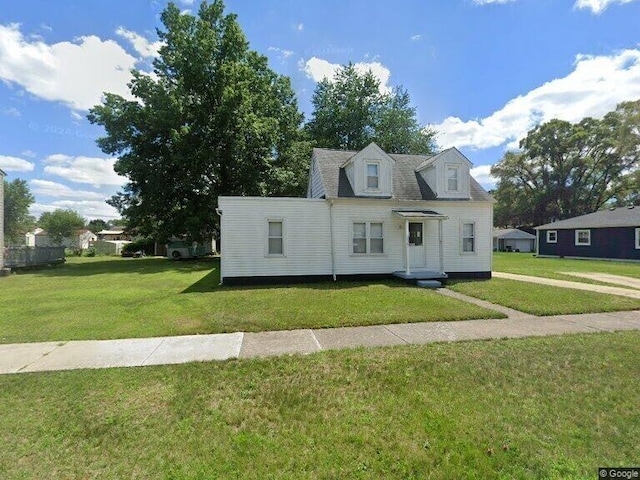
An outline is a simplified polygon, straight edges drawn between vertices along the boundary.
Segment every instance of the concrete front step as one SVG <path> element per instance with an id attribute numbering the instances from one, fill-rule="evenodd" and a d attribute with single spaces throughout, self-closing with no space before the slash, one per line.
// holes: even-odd
<path id="1" fill-rule="evenodd" d="M 418 280 L 416 283 L 418 287 L 425 288 L 440 288 L 442 287 L 442 283 L 440 281 L 434 280 Z"/>

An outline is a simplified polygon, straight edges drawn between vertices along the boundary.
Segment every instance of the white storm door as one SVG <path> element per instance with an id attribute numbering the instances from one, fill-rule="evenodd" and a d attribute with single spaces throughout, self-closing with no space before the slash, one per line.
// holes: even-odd
<path id="1" fill-rule="evenodd" d="M 411 269 L 425 268 L 426 264 L 426 260 L 424 240 L 424 224 L 421 222 L 409 222 L 409 264 Z"/>

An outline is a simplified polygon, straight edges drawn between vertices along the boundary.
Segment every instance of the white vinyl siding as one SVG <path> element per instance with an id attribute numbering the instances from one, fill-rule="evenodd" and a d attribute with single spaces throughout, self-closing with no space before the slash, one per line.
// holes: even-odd
<path id="1" fill-rule="evenodd" d="M 463 221 L 461 225 L 461 250 L 463 254 L 470 254 L 476 252 L 476 233 L 475 222 Z"/>
<path id="2" fill-rule="evenodd" d="M 551 230 L 546 232 L 546 242 L 550 244 L 553 243 L 557 243 L 557 231 L 553 230 L 552 232 Z"/>
<path id="3" fill-rule="evenodd" d="M 268 234 L 267 243 L 267 256 L 283 256 L 285 252 L 284 249 L 284 225 L 282 220 L 268 220 L 267 236 Z"/>
<path id="4" fill-rule="evenodd" d="M 383 222 L 361 222 L 357 221 L 352 223 L 352 253 L 355 255 L 378 254 L 384 254 L 384 247 Z"/>
<path id="5" fill-rule="evenodd" d="M 576 230 L 575 233 L 575 245 L 578 246 L 590 246 L 591 244 L 590 230 Z"/>
<path id="6" fill-rule="evenodd" d="M 636 228 L 635 231 L 635 249 L 640 249 L 640 228 Z"/>

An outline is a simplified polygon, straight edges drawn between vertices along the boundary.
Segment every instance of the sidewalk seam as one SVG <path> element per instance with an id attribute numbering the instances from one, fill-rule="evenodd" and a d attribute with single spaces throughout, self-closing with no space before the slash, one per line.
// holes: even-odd
<path id="1" fill-rule="evenodd" d="M 46 353 L 42 355 L 38 358 L 32 362 L 22 366 L 20 369 L 16 370 L 15 374 L 16 373 L 26 373 L 22 371 L 24 370 L 42 359 L 47 356 L 59 349 L 70 343 L 72 341 L 67 341 L 65 342 L 60 344 L 53 349 Z"/>
<path id="2" fill-rule="evenodd" d="M 394 336 L 401 340 L 403 342 L 408 345 L 409 345 L 413 344 L 411 343 L 405 339 L 388 328 L 389 324 L 385 325 L 382 325 L 384 329 L 385 330 L 390 333 Z"/>
<path id="3" fill-rule="evenodd" d="M 146 363 L 153 355 L 165 342 L 167 338 L 166 336 L 164 339 L 163 337 L 161 341 L 153 350 L 140 364 L 140 366 L 145 366 Z"/>

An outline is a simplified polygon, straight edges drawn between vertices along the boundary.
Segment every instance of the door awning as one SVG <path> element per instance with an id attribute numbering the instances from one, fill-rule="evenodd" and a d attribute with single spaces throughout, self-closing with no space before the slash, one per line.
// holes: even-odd
<path id="1" fill-rule="evenodd" d="M 426 220 L 445 220 L 449 218 L 448 216 L 431 210 L 392 210 L 394 214 L 402 218 L 413 220 L 417 220 L 421 221 Z"/>

